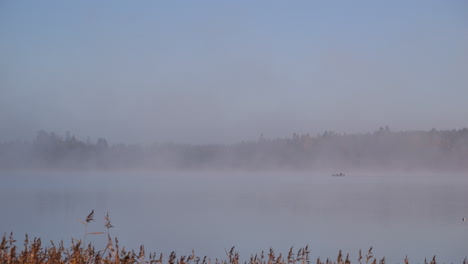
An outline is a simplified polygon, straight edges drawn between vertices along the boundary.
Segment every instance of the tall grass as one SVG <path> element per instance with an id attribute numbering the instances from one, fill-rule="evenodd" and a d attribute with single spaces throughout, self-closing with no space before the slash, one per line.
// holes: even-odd
<path id="1" fill-rule="evenodd" d="M 82 244 L 73 239 L 68 247 L 65 247 L 63 241 L 56 245 L 51 241 L 49 246 L 44 246 L 40 238 L 29 239 L 27 235 L 24 240 L 23 246 L 20 250 L 12 234 L 2 236 L 0 246 L 0 263 L 5 264 L 53 264 L 57 263 L 66 264 L 92 263 L 101 264 L 109 263 L 122 264 L 132 263 L 185 264 L 298 264 L 311 264 L 312 262 L 309 257 L 310 252 L 308 246 L 301 248 L 296 252 L 292 247 L 286 255 L 278 254 L 272 249 L 266 252 L 263 251 L 258 254 L 253 255 L 246 261 L 240 262 L 239 254 L 234 247 L 229 251 L 226 252 L 226 259 L 213 259 L 206 257 L 199 257 L 193 252 L 189 255 L 176 256 L 176 252 L 172 252 L 166 257 L 162 254 L 151 253 L 147 254 L 143 245 L 138 251 L 121 248 L 117 238 L 111 239 L 109 235 L 109 242 L 104 248 L 98 249 L 90 243 L 86 245 Z M 317 264 L 349 264 L 354 263 L 365 264 L 386 264 L 385 257 L 377 258 L 370 249 L 364 257 L 359 253 L 359 258 L 353 262 L 350 258 L 348 252 L 345 256 L 340 249 L 336 258 L 327 258 L 323 261 L 320 257 L 313 261 Z M 431 258 L 423 260 L 425 264 L 437 264 L 436 255 Z M 408 256 L 403 259 L 405 264 L 409 264 Z M 462 264 L 468 264 L 466 257 Z"/>
<path id="2" fill-rule="evenodd" d="M 70 264 L 92 263 L 99 264 L 155 263 L 162 264 L 241 264 L 239 254 L 234 247 L 226 252 L 226 259 L 213 259 L 206 257 L 198 257 L 193 250 L 190 255 L 185 255 L 177 256 L 176 252 L 172 252 L 166 257 L 162 254 L 151 253 L 147 254 L 143 244 L 138 251 L 132 250 L 126 250 L 124 246 L 120 248 L 118 238 L 111 238 L 110 231 L 112 227 L 108 213 L 105 218 L 105 227 L 108 232 L 101 232 L 87 233 L 88 225 L 91 221 L 94 221 L 94 210 L 88 216 L 85 221 L 81 221 L 85 226 L 85 232 L 83 240 L 73 239 L 67 248 L 62 240 L 58 245 L 51 241 L 49 245 L 44 246 L 40 238 L 30 239 L 27 234 L 23 243 L 23 247 L 18 247 L 17 242 L 12 233 L 3 235 L 0 244 L 0 264 L 53 264 L 57 263 Z M 251 255 L 247 261 L 241 262 L 244 264 L 311 264 L 312 262 L 309 256 L 310 250 L 308 246 L 295 251 L 292 247 L 287 254 L 277 253 L 272 249 L 266 252 L 263 251 L 258 254 Z M 360 249 L 357 260 L 353 263 L 365 264 L 386 264 L 385 257 L 379 258 L 373 255 L 372 246 L 364 255 Z M 348 252 L 345 256 L 340 249 L 336 258 L 327 258 L 323 261 L 320 257 L 315 260 L 315 264 L 351 264 L 352 261 Z M 90 243 L 86 244 L 86 235 L 91 234 L 107 234 L 108 238 L 107 245 L 99 247 Z M 432 256 L 429 260 L 425 259 L 424 264 L 437 264 L 436 256 Z M 403 260 L 405 264 L 410 264 L 407 255 Z M 465 258 L 462 264 L 468 264 L 467 258 Z"/>

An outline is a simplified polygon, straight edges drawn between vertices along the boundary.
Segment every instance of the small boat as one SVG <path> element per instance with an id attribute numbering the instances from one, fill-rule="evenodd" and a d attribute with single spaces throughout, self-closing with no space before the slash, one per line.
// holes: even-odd
<path id="1" fill-rule="evenodd" d="M 345 176 L 345 174 L 341 172 L 337 174 L 332 174 L 332 176 Z"/>

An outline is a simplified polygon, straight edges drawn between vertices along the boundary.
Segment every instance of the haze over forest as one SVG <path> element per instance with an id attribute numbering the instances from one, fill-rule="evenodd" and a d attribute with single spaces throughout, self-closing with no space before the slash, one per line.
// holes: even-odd
<path id="1" fill-rule="evenodd" d="M 110 4 L 92 1 L 1 1 L 0 10 L 0 167 L 5 168 L 259 168 L 330 169 L 343 170 L 353 168 L 444 169 L 466 169 L 468 113 L 468 26 L 466 1 L 415 1 L 320 3 L 305 1 L 290 2 L 284 1 L 184 1 L 142 1 L 137 4 L 116 0 Z M 374 130 L 385 124 L 392 128 Z M 75 136 L 65 135 L 70 130 Z"/>
<path id="2" fill-rule="evenodd" d="M 392 132 L 387 126 L 376 131 L 364 134 L 339 134 L 329 131 L 315 136 L 294 134 L 293 137 L 269 139 L 261 135 L 258 140 L 229 144 L 211 144 L 199 145 L 171 143 L 155 144 L 147 146 L 118 144 L 110 144 L 103 137 L 92 143 L 89 138 L 84 142 L 67 133 L 65 137 L 39 130 L 33 142 L 17 141 L 0 143 L 0 168 L 9 169 L 27 168 L 32 169 L 203 169 L 243 169 L 256 170 L 261 169 L 326 170 L 370 170 L 374 169 L 385 170 L 468 170 L 468 129 L 452 130 L 443 130 Z"/>

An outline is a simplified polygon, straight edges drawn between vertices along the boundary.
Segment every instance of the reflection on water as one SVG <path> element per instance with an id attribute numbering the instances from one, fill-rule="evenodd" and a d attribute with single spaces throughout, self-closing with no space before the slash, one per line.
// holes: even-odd
<path id="1" fill-rule="evenodd" d="M 444 174 L 435 175 L 413 174 L 389 174 L 383 175 L 361 174 L 333 177 L 325 173 L 203 173 L 161 172 L 149 173 L 69 172 L 63 173 L 51 172 L 0 172 L 0 232 L 14 232 L 17 240 L 26 233 L 32 236 L 40 236 L 45 240 L 69 240 L 73 237 L 83 237 L 83 225 L 77 221 L 95 208 L 97 222 L 90 225 L 90 231 L 104 231 L 104 216 L 108 210 L 114 227 L 112 231 L 126 247 L 136 248 L 142 243 L 149 250 L 167 254 L 174 250 L 179 254 L 189 254 L 193 248 L 200 255 L 224 258 L 224 250 L 235 245 L 242 257 L 273 247 L 277 251 L 286 252 L 291 246 L 300 247 L 309 244 L 312 250 L 311 257 L 335 257 L 339 248 L 349 253 L 356 260 L 359 248 L 366 249 L 373 245 L 376 256 L 385 256 L 392 263 L 402 262 L 406 254 L 417 263 L 435 254 L 440 261 L 460 263 L 468 253 L 468 224 L 460 219 L 468 216 L 468 179 L 467 175 Z M 90 239 L 99 245 L 105 246 L 105 236 L 96 236 Z"/>

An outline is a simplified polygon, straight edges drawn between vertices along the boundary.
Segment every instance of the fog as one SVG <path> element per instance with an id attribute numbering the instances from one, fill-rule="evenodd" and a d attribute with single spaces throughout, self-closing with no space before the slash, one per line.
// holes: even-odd
<path id="1" fill-rule="evenodd" d="M 372 132 L 382 126 L 388 126 L 396 131 L 439 129 L 443 130 L 460 129 L 467 126 L 468 106 L 468 35 L 467 6 L 464 1 L 396 1 L 381 3 L 370 1 L 336 4 L 328 3 L 269 1 L 252 3 L 248 1 L 223 2 L 215 1 L 198 1 L 190 3 L 157 1 L 98 3 L 91 1 L 70 2 L 52 1 L 2 1 L 0 8 L 0 142 L 20 140 L 32 141 L 40 130 L 54 132 L 64 138 L 67 130 L 85 143 L 88 136 L 94 144 L 101 136 L 113 144 L 162 144 L 170 142 L 199 145 L 237 144 L 243 141 L 256 141 L 262 134 L 269 139 L 292 137 L 293 133 L 314 135 L 328 131 L 351 134 Z"/>
<path id="2" fill-rule="evenodd" d="M 63 137 L 52 132 L 39 131 L 34 141 L 13 141 L 0 144 L 0 168 L 9 169 L 66 169 L 133 170 L 137 169 L 156 170 L 298 170 L 362 172 L 371 170 L 386 171 L 468 171 L 468 128 L 457 130 L 404 131 L 394 132 L 387 127 L 381 127 L 378 131 L 364 134 L 340 134 L 330 131 L 314 136 L 307 134 L 301 135 L 295 134 L 290 137 L 269 139 L 262 135 L 257 141 L 246 141 L 234 144 L 193 144 L 167 143 L 143 145 L 109 144 L 105 138 L 100 138 L 94 142 L 89 139 L 82 141 L 68 133 Z"/>

